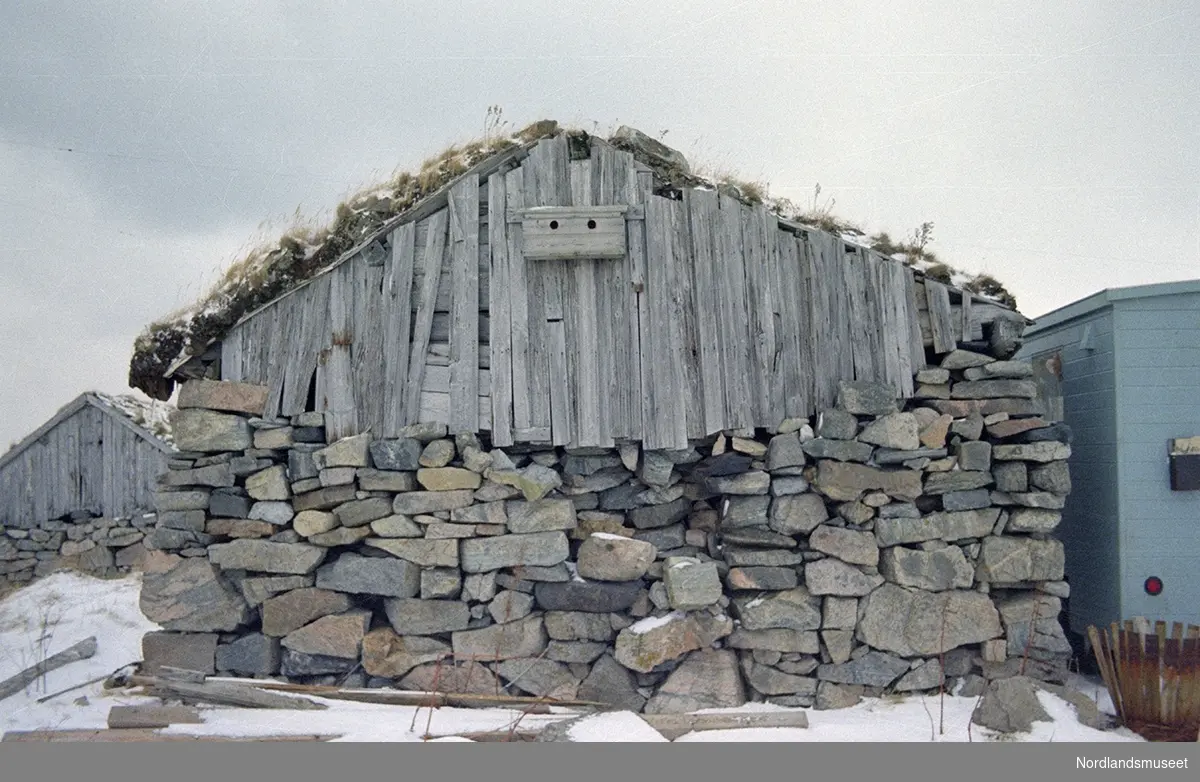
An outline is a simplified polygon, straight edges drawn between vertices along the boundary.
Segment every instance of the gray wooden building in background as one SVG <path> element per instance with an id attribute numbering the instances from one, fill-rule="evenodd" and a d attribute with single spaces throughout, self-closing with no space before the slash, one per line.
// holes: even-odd
<path id="1" fill-rule="evenodd" d="M 0 457 L 0 528 L 32 528 L 42 522 L 85 511 L 94 516 L 123 517 L 154 511 L 154 490 L 158 476 L 166 471 L 171 445 L 131 419 L 125 411 L 97 393 L 84 393 L 60 410 L 53 417 Z"/>
<path id="2" fill-rule="evenodd" d="M 1200 489 L 1200 375 L 1200 280 L 1105 290 L 1040 317 L 1027 331 L 1020 357 L 1032 359 L 1055 417 L 1068 423 L 1074 437 L 1070 464 L 1073 487 L 1057 534 L 1065 543 L 1071 630 L 1082 634 L 1090 623 L 1100 626 L 1135 616 L 1200 624 Z"/>
<path id="3" fill-rule="evenodd" d="M 1012 312 L 970 293 L 922 277 L 911 268 L 840 237 L 781 219 L 766 209 L 709 189 L 665 189 L 651 168 L 597 137 L 561 134 L 503 152 L 484 161 L 353 249 L 327 270 L 245 317 L 202 355 L 176 364 L 167 375 L 180 379 L 201 376 L 266 385 L 270 390 L 265 417 L 323 411 L 330 440 L 368 430 L 380 437 L 397 436 L 405 424 L 443 422 L 454 432 L 488 432 L 497 447 L 526 441 L 587 448 L 634 440 L 651 449 L 676 448 L 720 430 L 773 425 L 832 406 L 839 380 L 875 380 L 893 385 L 899 398 L 913 394 L 914 372 L 925 365 L 927 352 L 948 353 L 959 340 L 982 339 L 986 323 Z"/>

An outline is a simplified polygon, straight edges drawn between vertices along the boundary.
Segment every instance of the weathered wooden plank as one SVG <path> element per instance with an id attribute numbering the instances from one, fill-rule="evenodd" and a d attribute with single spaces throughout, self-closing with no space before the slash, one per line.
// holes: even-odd
<path id="1" fill-rule="evenodd" d="M 566 445 L 571 443 L 573 436 L 571 407 L 572 403 L 567 361 L 567 354 L 565 326 L 562 320 L 549 320 L 546 325 L 549 339 L 551 423 L 552 437 L 554 445 Z"/>
<path id="2" fill-rule="evenodd" d="M 453 386 L 452 368 L 448 365 L 440 365 L 432 363 L 426 363 L 422 392 L 427 391 L 450 394 Z M 493 377 L 489 370 L 481 369 L 479 373 L 479 387 L 478 396 L 491 398 L 491 392 Z"/>
<path id="3" fill-rule="evenodd" d="M 310 735 L 306 734 L 261 736 L 221 736 L 205 734 L 196 735 L 184 734 L 163 734 L 154 729 L 76 729 L 52 730 L 7 731 L 0 741 L 7 742 L 66 743 L 184 743 L 201 742 L 222 743 L 277 742 L 323 742 L 342 737 L 339 735 Z"/>
<path id="4" fill-rule="evenodd" d="M 837 332 L 839 351 L 835 356 L 838 360 L 834 380 L 835 388 L 838 381 L 851 379 L 855 376 L 854 351 L 855 335 L 852 317 L 851 288 L 847 285 L 834 283 L 831 287 L 832 299 L 834 303 L 834 308 L 831 313 L 833 324 Z M 838 260 L 844 257 L 845 242 L 840 237 L 830 236 L 833 251 L 830 256 L 833 267 L 834 279 L 845 277 L 846 269 Z"/>
<path id="5" fill-rule="evenodd" d="M 687 205 L 679 201 L 670 201 L 673 231 L 670 236 L 674 281 L 671 294 L 671 305 L 680 341 L 680 362 L 686 437 L 699 439 L 706 436 L 703 405 L 703 393 L 699 362 L 699 331 L 696 319 L 694 254 L 692 245 Z"/>
<path id="6" fill-rule="evenodd" d="M 203 722 L 196 707 L 192 706 L 173 706 L 148 704 L 138 705 L 117 705 L 110 708 L 107 719 L 108 729 L 143 729 L 164 728 L 174 724 L 199 724 Z"/>
<path id="7" fill-rule="evenodd" d="M 646 262 L 647 274 L 646 287 L 648 323 L 642 324 L 642 345 L 646 391 L 649 407 L 643 414 L 647 424 L 644 444 L 647 449 L 682 448 L 687 445 L 687 387 L 682 363 L 684 347 L 675 240 L 677 225 L 682 218 L 681 207 L 675 202 L 659 197 L 651 197 L 646 204 Z"/>
<path id="8" fill-rule="evenodd" d="M 391 256 L 386 265 L 383 314 L 385 379 L 386 400 L 385 404 L 382 437 L 397 437 L 404 424 L 404 406 L 412 337 L 413 295 L 414 270 L 416 261 L 416 224 L 406 223 L 395 230 L 391 236 Z"/>
<path id="9" fill-rule="evenodd" d="M 752 425 L 752 406 L 750 384 L 750 360 L 751 350 L 745 294 L 745 265 L 742 232 L 742 205 L 735 199 L 722 194 L 719 198 L 719 222 L 717 267 L 723 274 L 723 283 L 718 288 L 718 303 L 721 313 L 720 346 L 724 375 L 726 427 L 740 428 Z"/>
<path id="10" fill-rule="evenodd" d="M 640 420 L 638 393 L 640 369 L 635 360 L 637 331 L 636 314 L 636 293 L 630 285 L 631 261 L 634 251 L 628 219 L 625 226 L 627 253 L 621 261 L 597 266 L 598 310 L 600 314 L 598 340 L 602 356 L 601 380 L 607 388 L 603 395 L 604 431 L 610 438 L 629 438 L 635 420 Z M 595 203 L 630 205 L 630 187 L 631 177 L 628 154 L 605 144 L 593 144 L 591 150 L 593 169 L 592 179 Z"/>
<path id="11" fill-rule="evenodd" d="M 744 713 L 664 714 L 644 715 L 645 721 L 666 738 L 672 741 L 680 736 L 693 732 L 715 730 L 729 730 L 755 728 L 787 728 L 804 729 L 809 727 L 806 713 L 802 711 Z"/>
<path id="12" fill-rule="evenodd" d="M 974 338 L 973 329 L 972 309 L 973 299 L 971 292 L 964 290 L 961 293 L 961 341 L 970 341 Z"/>
<path id="13" fill-rule="evenodd" d="M 269 420 L 279 417 L 282 398 L 286 364 L 286 357 L 293 319 L 294 306 L 282 306 L 274 309 L 272 313 L 266 314 L 264 320 L 272 320 L 272 328 L 264 336 L 263 344 L 265 349 L 265 385 L 269 390 L 263 416 Z"/>
<path id="14" fill-rule="evenodd" d="M 853 359 L 853 380 L 874 380 L 873 358 L 868 330 L 871 324 L 870 314 L 868 310 L 864 263 L 857 247 L 839 241 L 843 285 L 841 289 L 845 297 L 846 308 L 843 313 L 847 320 L 845 324 L 848 328 L 850 353 Z"/>
<path id="15" fill-rule="evenodd" d="M 305 411 L 308 405 L 313 378 L 321 348 L 322 334 L 327 329 L 328 305 L 328 278 L 323 278 L 295 296 L 292 306 L 296 311 L 293 323 L 294 331 L 290 336 L 289 347 L 286 359 L 284 393 L 281 403 L 281 415 L 291 416 Z"/>
<path id="16" fill-rule="evenodd" d="M 236 327 L 226 334 L 221 343 L 221 358 L 220 362 L 222 379 L 237 382 L 241 381 L 241 350 L 240 329 Z"/>
<path id="17" fill-rule="evenodd" d="M 589 204 L 575 204 L 569 207 L 535 207 L 525 209 L 522 215 L 523 234 L 525 238 L 526 260 L 565 261 L 579 259 L 622 259 L 626 253 L 625 210 L 619 206 L 594 207 Z M 570 162 L 570 170 L 582 167 L 590 171 L 589 160 Z M 590 193 L 590 181 L 580 185 Z"/>
<path id="18" fill-rule="evenodd" d="M 69 664 L 91 658 L 95 655 L 98 647 L 96 637 L 89 637 L 56 654 L 50 655 L 37 663 L 0 682 L 0 701 L 22 691 L 28 685 L 47 673 L 63 667 Z"/>
<path id="19" fill-rule="evenodd" d="M 647 269 L 646 252 L 647 241 L 646 232 L 647 220 L 626 221 L 629 239 L 628 274 L 629 285 L 628 320 L 630 332 L 631 366 L 636 368 L 636 375 L 632 376 L 629 385 L 632 392 L 630 399 L 628 438 L 643 441 L 653 426 L 648 394 L 648 345 L 643 345 L 644 330 L 649 322 L 648 306 L 645 290 Z M 631 205 L 638 205 L 644 209 L 653 196 L 653 173 L 639 172 L 631 164 L 627 169 L 626 197 Z"/>
<path id="20" fill-rule="evenodd" d="M 818 410 L 832 406 L 835 401 L 841 355 L 840 334 L 834 326 L 836 304 L 835 285 L 835 263 L 834 250 L 837 246 L 836 239 L 822 232 L 812 232 L 805 238 L 812 269 L 811 286 L 812 318 L 810 332 L 813 336 L 813 354 L 815 359 L 814 404 Z"/>
<path id="21" fill-rule="evenodd" d="M 955 349 L 957 345 L 956 335 L 958 331 L 951 308 L 948 290 L 945 285 L 927 278 L 924 283 L 930 315 L 934 349 L 937 354 L 946 353 Z"/>
<path id="22" fill-rule="evenodd" d="M 512 314 L 514 298 L 511 286 L 508 221 L 497 219 L 507 211 L 506 174 L 496 173 L 488 178 L 488 193 L 487 197 L 491 287 L 488 292 L 490 367 L 495 383 L 489 381 L 492 410 L 492 444 L 496 447 L 506 447 L 513 444 L 513 389 Z M 484 388 L 483 371 L 480 371 L 480 389 Z"/>
<path id="23" fill-rule="evenodd" d="M 768 236 L 767 213 L 760 207 L 744 207 L 742 211 L 747 314 L 750 332 L 751 364 L 754 379 L 751 390 L 752 420 L 757 425 L 772 425 L 772 401 L 772 381 L 774 358 L 774 319 L 769 280 L 767 246 Z"/>
<path id="24" fill-rule="evenodd" d="M 923 294 L 923 285 L 918 285 L 915 278 L 915 272 L 908 266 L 903 267 L 904 279 L 905 300 L 907 313 L 906 321 L 908 326 L 909 349 L 914 373 L 925 367 L 925 344 L 921 326 L 920 311 L 920 304 L 918 300 L 918 288 Z"/>
<path id="25" fill-rule="evenodd" d="M 356 433 L 358 425 L 358 414 L 352 365 L 353 327 L 350 310 L 353 305 L 352 276 L 352 265 L 343 265 L 330 274 L 329 315 L 330 350 L 325 367 L 325 419 L 327 440 L 331 442 Z"/>
<path id="26" fill-rule="evenodd" d="M 608 433 L 607 388 L 601 377 L 600 313 L 598 307 L 597 278 L 599 267 L 617 263 L 610 258 L 598 261 L 592 257 L 583 257 L 572 262 L 569 273 L 573 278 L 569 287 L 572 293 L 568 316 L 569 328 L 566 335 L 571 397 L 573 440 L 585 446 L 610 446 L 613 441 Z M 571 202 L 574 208 L 592 208 L 594 203 L 591 158 L 570 162 L 568 167 Z M 623 258 L 626 242 L 623 213 L 619 218 L 619 242 L 621 250 L 619 258 Z"/>
<path id="27" fill-rule="evenodd" d="M 711 191 L 684 190 L 684 203 L 687 208 L 694 256 L 695 302 L 695 314 L 698 337 L 698 357 L 702 396 L 702 412 L 704 435 L 712 434 L 725 428 L 725 382 L 721 370 L 720 327 L 721 319 L 717 292 L 722 280 L 717 265 L 716 229 L 718 214 L 717 194 Z"/>
<path id="28" fill-rule="evenodd" d="M 530 361 L 531 355 L 529 302 L 530 292 L 528 285 L 527 269 L 522 250 L 523 239 L 521 225 L 515 224 L 507 226 L 507 254 L 509 266 L 509 299 L 511 306 L 511 340 L 513 429 L 527 429 L 532 426 L 533 414 L 533 401 L 530 383 Z M 508 208 L 516 208 L 524 204 L 523 172 L 518 169 L 505 174 L 505 195 Z"/>
<path id="29" fill-rule="evenodd" d="M 413 328 L 413 339 L 407 379 L 405 386 L 404 419 L 406 424 L 418 423 L 421 413 L 421 391 L 425 362 L 425 356 L 430 340 L 440 274 L 440 273 L 427 273 L 422 281 L 418 307 Z M 447 211 L 441 210 L 429 217 L 424 255 L 425 269 L 441 269 L 446 247 L 449 215 Z"/>
<path id="30" fill-rule="evenodd" d="M 423 422 L 448 424 L 451 406 L 451 399 L 449 393 L 422 391 L 419 398 L 419 420 Z M 490 397 L 478 397 L 479 424 L 480 430 L 489 430 L 491 420 Z"/>
<path id="31" fill-rule="evenodd" d="M 803 344 L 804 334 L 800 324 L 800 315 L 804 304 L 801 294 L 800 250 L 793 234 L 778 229 L 774 235 L 776 246 L 774 269 L 774 288 L 777 293 L 773 298 L 777 320 L 777 344 L 780 351 L 779 369 L 783 398 L 783 417 L 809 416 L 806 390 L 804 386 Z"/>
<path id="32" fill-rule="evenodd" d="M 453 432 L 477 432 L 479 421 L 476 409 L 478 393 L 479 310 L 478 269 L 480 261 L 479 238 L 479 180 L 475 176 L 465 178 L 450 191 L 450 260 L 453 277 L 452 323 L 449 341 L 451 345 L 451 420 L 447 423 Z"/>
<path id="33" fill-rule="evenodd" d="M 448 342 L 434 342 L 430 341 L 426 356 L 426 364 L 449 367 L 450 346 Z M 490 369 L 490 346 L 486 344 L 480 344 L 479 365 L 481 369 Z"/>
<path id="34" fill-rule="evenodd" d="M 867 256 L 871 271 L 871 293 L 874 309 L 877 313 L 878 325 L 875 330 L 875 336 L 881 358 L 877 359 L 877 367 L 884 381 L 897 390 L 900 386 L 900 380 L 898 343 L 900 333 L 892 304 L 890 268 L 894 263 L 873 252 Z"/>
<path id="35" fill-rule="evenodd" d="M 898 369 L 901 393 L 905 397 L 910 397 L 914 392 L 914 378 L 919 358 L 913 354 L 913 344 L 909 314 L 910 300 L 908 284 L 908 269 L 898 262 L 891 262 L 884 266 L 890 271 L 890 282 L 889 291 L 893 312 L 893 322 L 895 330 L 896 349 L 898 354 Z"/>
<path id="36" fill-rule="evenodd" d="M 354 337 L 351 353 L 359 412 L 359 431 L 382 432 L 385 385 L 384 359 L 384 336 L 382 311 L 383 265 L 369 265 L 363 257 L 346 265 L 353 268 L 352 280 L 354 295 L 352 324 Z"/>

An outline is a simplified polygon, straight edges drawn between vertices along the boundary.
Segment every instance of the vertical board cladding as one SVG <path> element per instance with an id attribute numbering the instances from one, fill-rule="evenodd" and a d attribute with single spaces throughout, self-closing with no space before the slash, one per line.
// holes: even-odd
<path id="1" fill-rule="evenodd" d="M 416 223 L 407 223 L 398 227 L 391 235 L 391 256 L 386 260 L 382 312 L 384 335 L 384 353 L 383 357 L 385 378 L 383 405 L 383 432 L 386 437 L 397 437 L 404 424 L 403 402 L 405 398 L 412 334 L 414 277 L 416 258 Z"/>
<path id="2" fill-rule="evenodd" d="M 489 214 L 488 226 L 489 236 L 489 291 L 488 310 L 491 327 L 489 338 L 489 367 L 491 372 L 492 442 L 496 447 L 507 447 L 513 444 L 514 410 L 513 387 L 513 291 L 511 287 L 511 276 L 507 190 L 505 173 L 499 172 L 488 177 L 487 205 Z"/>
<path id="3" fill-rule="evenodd" d="M 941 354 L 979 330 L 987 303 L 951 305 L 951 292 L 936 281 L 916 283 L 912 269 L 830 234 L 782 222 L 766 209 L 708 189 L 658 195 L 653 174 L 627 153 L 597 140 L 581 145 L 561 135 L 535 144 L 517 166 L 468 175 L 446 189 L 446 206 L 390 230 L 381 262 L 369 264 L 362 251 L 237 324 L 221 343 L 221 376 L 268 386 L 267 416 L 293 416 L 311 407 L 326 414 L 327 436 L 372 432 L 397 437 L 405 426 L 424 421 L 447 424 L 454 432 L 490 431 L 495 444 L 548 443 L 571 447 L 609 447 L 620 441 L 640 441 L 653 448 L 677 448 L 721 430 L 766 427 L 834 405 L 839 380 L 885 381 L 903 397 L 913 392 L 913 373 L 924 365 L 926 344 Z M 525 210 L 543 207 L 596 208 L 624 206 L 625 257 L 524 257 Z"/>
<path id="4" fill-rule="evenodd" d="M 403 408 L 405 425 L 419 423 L 422 403 L 422 389 L 431 333 L 447 246 L 448 224 L 449 217 L 446 209 L 436 212 L 417 226 L 417 235 L 424 233 L 426 239 L 421 257 L 423 270 L 419 295 L 415 296 L 416 310 L 414 317 L 413 334 Z"/>
<path id="5" fill-rule="evenodd" d="M 31 437 L 0 458 L 0 521 L 5 527 L 30 528 L 42 522 L 83 511 L 112 518 L 127 517 L 153 508 L 153 494 L 158 476 L 166 469 L 169 447 L 100 401 L 87 394 L 68 405 Z"/>
<path id="6" fill-rule="evenodd" d="M 477 432 L 479 428 L 479 282 L 480 249 L 479 245 L 480 187 L 478 175 L 470 175 L 452 187 L 449 196 L 449 233 L 452 288 L 450 346 L 450 419 L 447 423 L 455 432 Z"/>

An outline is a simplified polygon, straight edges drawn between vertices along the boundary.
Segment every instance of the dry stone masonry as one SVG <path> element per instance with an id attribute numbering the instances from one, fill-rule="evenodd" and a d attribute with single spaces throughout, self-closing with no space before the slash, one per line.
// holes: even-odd
<path id="1" fill-rule="evenodd" d="M 141 514 L 131 518 L 115 518 L 97 517 L 86 511 L 79 511 L 62 518 L 47 520 L 27 527 L 10 524 L 0 530 L 0 584 L 21 585 L 60 570 L 72 570 L 100 577 L 116 577 L 138 568 L 147 551 L 142 542 L 146 535 L 153 532 L 157 521 L 154 513 Z"/>
<path id="2" fill-rule="evenodd" d="M 1058 619 L 1065 596 L 1063 545 L 1052 537 L 1070 486 L 1068 432 L 1043 420 L 1030 365 L 960 348 L 918 373 L 915 397 L 899 401 L 888 386 L 842 382 L 836 408 L 774 429 L 724 432 L 680 451 L 644 451 L 636 444 L 585 450 L 530 446 L 495 449 L 475 435 L 449 436 L 443 425 L 411 425 L 401 439 L 372 439 L 369 433 L 326 444 L 320 412 L 272 422 L 252 417 L 264 389 L 232 383 L 193 385 L 173 424 L 179 454 L 164 477 L 142 595 L 142 611 L 165 629 L 144 639 L 145 664 L 308 682 L 582 699 L 653 714 L 735 706 L 750 701 L 832 709 L 889 691 L 982 693 L 987 681 L 1020 676 L 1063 682 L 1070 651 Z"/>

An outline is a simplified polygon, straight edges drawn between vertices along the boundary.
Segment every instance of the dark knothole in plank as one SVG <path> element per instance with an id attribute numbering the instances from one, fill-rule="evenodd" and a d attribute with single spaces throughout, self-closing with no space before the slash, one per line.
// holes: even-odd
<path id="1" fill-rule="evenodd" d="M 594 230 L 595 229 L 597 225 L 595 220 L 591 219 L 589 219 L 587 223 L 587 227 L 592 230 Z"/>
<path id="2" fill-rule="evenodd" d="M 549 227 L 553 230 L 557 230 L 559 226 L 559 224 L 557 220 L 553 220 L 549 223 Z"/>

